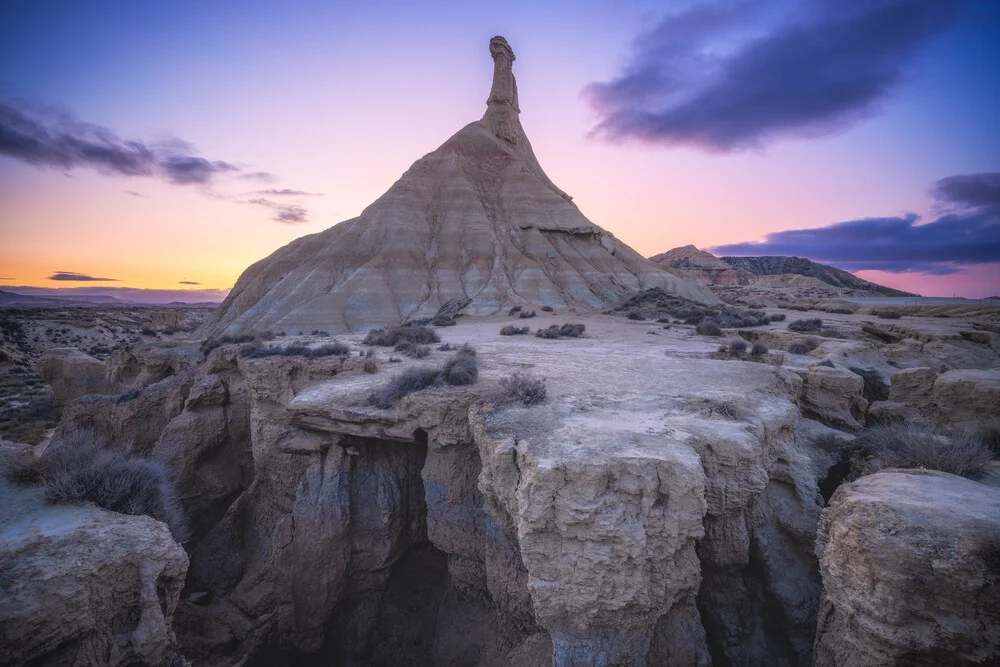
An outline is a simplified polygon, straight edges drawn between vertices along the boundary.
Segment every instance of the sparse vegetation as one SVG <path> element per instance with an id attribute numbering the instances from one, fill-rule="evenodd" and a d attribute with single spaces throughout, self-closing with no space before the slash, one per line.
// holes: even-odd
<path id="1" fill-rule="evenodd" d="M 639 311 L 633 310 L 628 312 L 626 316 L 629 320 L 639 321 L 643 321 L 646 319 Z"/>
<path id="2" fill-rule="evenodd" d="M 372 374 L 376 374 L 380 371 L 380 367 L 378 361 L 373 357 L 369 358 L 366 358 L 363 364 L 363 368 L 364 372 Z"/>
<path id="3" fill-rule="evenodd" d="M 531 311 L 524 311 L 520 313 L 519 318 L 524 319 L 533 318 L 537 316 L 537 312 L 533 310 Z"/>
<path id="4" fill-rule="evenodd" d="M 553 312 L 554 310 L 552 306 L 547 305 L 543 305 L 540 309 L 544 312 Z"/>
<path id="5" fill-rule="evenodd" d="M 758 341 L 753 343 L 750 349 L 750 353 L 751 357 L 758 358 L 768 354 L 769 351 L 767 346 L 763 343 Z"/>
<path id="6" fill-rule="evenodd" d="M 203 354 L 207 356 L 213 350 L 224 345 L 233 344 L 246 344 L 255 342 L 258 338 L 253 335 L 245 334 L 234 336 L 225 335 L 220 337 L 206 340 L 201 344 L 201 350 Z"/>
<path id="7" fill-rule="evenodd" d="M 394 377 L 371 394 L 368 399 L 369 404 L 382 409 L 388 409 L 404 396 L 435 386 L 450 385 L 457 386 L 474 384 L 478 378 L 478 369 L 476 361 L 476 351 L 468 345 L 463 345 L 452 359 L 448 360 L 441 369 L 430 367 L 411 368 Z"/>
<path id="8" fill-rule="evenodd" d="M 666 319 L 670 317 L 677 318 L 685 324 L 696 325 L 707 319 L 714 319 L 716 324 L 724 328 L 752 327 L 767 324 L 770 320 L 765 314 L 746 310 L 739 310 L 727 305 L 717 305 L 707 306 L 694 301 L 668 294 L 660 288 L 650 288 L 639 293 L 612 311 L 634 320 L 633 312 L 644 319 Z"/>
<path id="9" fill-rule="evenodd" d="M 365 338 L 362 344 L 376 346 L 393 347 L 403 340 L 421 344 L 428 344 L 441 342 L 438 334 L 432 329 L 424 325 L 416 324 L 405 324 L 402 325 L 378 329 L 372 329 Z"/>
<path id="10" fill-rule="evenodd" d="M 819 318 L 811 318 L 792 321 L 787 326 L 788 329 L 795 332 L 804 333 L 815 333 L 820 331 L 822 327 L 822 320 Z"/>
<path id="11" fill-rule="evenodd" d="M 498 404 L 520 402 L 527 406 L 535 405 L 544 401 L 546 394 L 545 380 L 535 378 L 521 373 L 515 373 L 500 380 L 500 389 L 494 397 L 494 401 Z"/>
<path id="12" fill-rule="evenodd" d="M 331 356 L 337 356 L 344 357 L 350 355 L 350 348 L 345 344 L 337 342 L 313 348 L 301 345 L 291 345 L 284 347 L 269 347 L 247 346 L 241 349 L 240 355 L 245 358 L 255 359 L 279 356 L 291 357 L 296 356 L 308 358 L 321 358 Z"/>
<path id="13" fill-rule="evenodd" d="M 452 351 L 456 349 L 454 346 L 449 343 L 445 343 L 435 348 L 439 351 Z"/>
<path id="14" fill-rule="evenodd" d="M 798 354 L 802 355 L 807 354 L 819 347 L 819 341 L 813 338 L 809 338 L 802 341 L 791 344 L 788 349 L 788 352 L 792 354 Z"/>
<path id="15" fill-rule="evenodd" d="M 923 422 L 897 422 L 866 429 L 851 443 L 848 452 L 850 457 L 852 474 L 859 476 L 871 474 L 885 468 L 919 468 L 937 470 L 976 479 L 981 477 L 992 457 L 988 448 L 965 431 L 957 430 L 945 433 L 939 432 Z"/>
<path id="16" fill-rule="evenodd" d="M 712 414 L 716 414 L 724 418 L 732 420 L 741 420 L 745 417 L 743 411 L 734 404 L 727 401 L 717 401 L 712 404 L 710 411 Z"/>
<path id="17" fill-rule="evenodd" d="M 730 355 L 741 357 L 746 354 L 749 346 L 748 342 L 742 339 L 734 339 L 728 343 L 728 351 Z"/>
<path id="18" fill-rule="evenodd" d="M 535 333 L 536 337 L 548 339 L 569 338 L 577 338 L 582 337 L 585 331 L 585 325 L 581 323 L 572 323 L 574 324 L 553 325 L 545 329 L 540 329 Z"/>
<path id="19" fill-rule="evenodd" d="M 785 321 L 786 317 L 785 313 L 779 313 L 775 314 L 771 314 L 768 318 L 770 322 L 776 322 Z"/>
<path id="20" fill-rule="evenodd" d="M 891 310 L 878 310 L 876 314 L 878 318 L 883 319 L 900 319 L 903 315 L 897 311 Z"/>
<path id="21" fill-rule="evenodd" d="M 708 320 L 700 322 L 696 327 L 695 330 L 697 334 L 708 336 L 713 336 L 717 337 L 722 335 L 722 328 L 713 320 Z"/>
<path id="22" fill-rule="evenodd" d="M 971 436 L 977 440 L 989 450 L 995 458 L 1000 458 L 1000 417 L 992 416 L 981 420 L 968 430 Z"/>
<path id="23" fill-rule="evenodd" d="M 434 326 L 441 327 L 453 326 L 457 324 L 456 320 L 452 317 L 444 314 L 439 314 L 434 316 L 431 320 L 430 324 Z"/>
<path id="24" fill-rule="evenodd" d="M 149 516 L 167 524 L 175 540 L 182 543 L 187 539 L 186 523 L 171 479 L 165 468 L 159 462 L 105 449 L 91 432 L 77 432 L 52 442 L 42 456 L 21 466 L 15 477 L 20 483 L 31 482 L 44 484 L 46 501 L 56 504 L 72 504 L 90 501 L 107 510 L 125 514 Z"/>
<path id="25" fill-rule="evenodd" d="M 525 335 L 530 333 L 530 327 L 518 327 L 510 325 L 501 328 L 500 335 L 506 336 Z"/>
<path id="26" fill-rule="evenodd" d="M 410 358 L 421 359 L 430 355 L 431 351 L 429 346 L 425 345 L 421 345 L 408 340 L 403 340 L 395 345 L 394 350 Z"/>

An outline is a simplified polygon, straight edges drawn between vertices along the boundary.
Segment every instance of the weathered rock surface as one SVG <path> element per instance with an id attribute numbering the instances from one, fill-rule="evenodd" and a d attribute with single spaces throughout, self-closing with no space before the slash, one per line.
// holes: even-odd
<path id="1" fill-rule="evenodd" d="M 74 348 L 51 348 L 36 363 L 36 368 L 40 376 L 49 383 L 56 398 L 60 400 L 69 400 L 89 394 L 104 393 L 107 387 L 106 378 L 107 367 L 105 363 Z"/>
<path id="2" fill-rule="evenodd" d="M 937 419 L 943 423 L 958 424 L 977 421 L 987 415 L 996 415 L 1000 410 L 1000 368 L 995 369 L 966 369 L 949 371 L 938 376 L 933 385 L 932 399 Z"/>
<path id="3" fill-rule="evenodd" d="M 116 514 L 91 506 L 51 506 L 43 503 L 41 489 L 20 490 L 0 481 L 0 664 L 65 665 L 169 665 L 178 654 L 171 620 L 184 582 L 188 559 L 183 549 L 172 539 L 167 525 L 147 517 Z"/>
<path id="4" fill-rule="evenodd" d="M 987 565 L 980 553 L 984 537 L 1000 534 L 1000 488 L 934 471 L 884 471 L 841 486 L 822 516 L 816 544 L 824 586 L 816 639 L 814 664 L 818 667 L 982 665 L 1000 663 L 1000 574 Z"/>
<path id="5" fill-rule="evenodd" d="M 411 318 L 432 317 L 444 303 L 454 299 L 472 299 L 463 312 L 471 314 L 495 313 L 516 304 L 604 308 L 615 305 L 640 289 L 657 286 L 677 295 L 708 303 L 719 302 L 705 286 L 683 280 L 666 268 L 648 260 L 587 219 L 545 175 L 520 124 L 517 90 L 511 66 L 514 55 L 504 39 L 497 37 L 489 45 L 495 64 L 493 84 L 483 119 L 467 125 L 436 150 L 420 159 L 382 196 L 356 217 L 317 234 L 300 238 L 245 271 L 205 332 L 211 334 L 272 330 L 358 331 Z"/>
<path id="6" fill-rule="evenodd" d="M 868 404 L 863 396 L 864 380 L 857 374 L 845 369 L 817 364 L 809 368 L 803 379 L 802 406 L 804 413 L 831 427 L 850 432 L 858 432 L 863 426 L 864 415 Z"/>

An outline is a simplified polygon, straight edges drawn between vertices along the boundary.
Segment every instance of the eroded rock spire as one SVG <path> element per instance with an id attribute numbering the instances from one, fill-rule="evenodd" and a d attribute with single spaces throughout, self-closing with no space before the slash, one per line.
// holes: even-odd
<path id="1" fill-rule="evenodd" d="M 546 185 L 568 201 L 572 198 L 556 186 L 547 176 L 537 160 L 521 125 L 519 118 L 520 112 L 516 80 L 511 66 L 516 57 L 511 47 L 503 36 L 494 36 L 489 43 L 490 54 L 494 62 L 493 82 L 487 102 L 487 109 L 482 121 L 496 137 L 508 145 L 508 149 L 522 160 L 530 171 Z"/>

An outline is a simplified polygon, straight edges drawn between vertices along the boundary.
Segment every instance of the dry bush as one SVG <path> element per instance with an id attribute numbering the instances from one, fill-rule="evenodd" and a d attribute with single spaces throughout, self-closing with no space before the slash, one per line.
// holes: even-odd
<path id="1" fill-rule="evenodd" d="M 521 306 L 513 306 L 508 312 L 508 316 L 512 316 L 521 312 L 522 308 Z"/>
<path id="2" fill-rule="evenodd" d="M 813 351 L 819 346 L 819 342 L 815 339 L 809 338 L 809 339 L 791 344 L 788 349 L 788 352 L 792 354 L 807 354 Z"/>
<path id="3" fill-rule="evenodd" d="M 449 343 L 445 343 L 435 348 L 439 351 L 451 351 L 455 350 L 455 347 Z"/>
<path id="4" fill-rule="evenodd" d="M 474 384 L 478 378 L 478 367 L 474 356 L 465 356 L 459 355 L 454 358 L 447 361 L 443 368 L 443 373 L 444 379 L 448 384 L 458 386 Z"/>
<path id="5" fill-rule="evenodd" d="M 763 343 L 758 341 L 753 344 L 750 349 L 750 355 L 753 357 L 760 357 L 766 355 L 769 351 L 767 346 Z"/>
<path id="6" fill-rule="evenodd" d="M 812 318 L 810 319 L 805 319 L 792 321 L 786 326 L 789 330 L 801 333 L 812 333 L 819 332 L 822 328 L 822 320 L 819 318 Z"/>
<path id="7" fill-rule="evenodd" d="M 742 339 L 734 339 L 728 343 L 728 353 L 733 356 L 743 356 L 747 351 L 749 346 L 748 342 Z"/>
<path id="8" fill-rule="evenodd" d="M 988 417 L 981 420 L 973 426 L 968 429 L 970 436 L 974 438 L 991 451 L 992 455 L 996 458 L 1000 458 L 1000 417 Z"/>
<path id="9" fill-rule="evenodd" d="M 204 355 L 208 355 L 213 350 L 223 345 L 232 344 L 241 344 L 252 343 L 257 340 L 257 336 L 246 334 L 245 335 L 231 336 L 226 335 L 217 338 L 207 339 L 201 343 L 201 350 Z"/>
<path id="10" fill-rule="evenodd" d="M 543 305 L 540 309 L 544 312 L 553 312 L 555 309 L 551 306 L 547 305 Z"/>
<path id="11" fill-rule="evenodd" d="M 714 320 L 706 320 L 699 323 L 696 327 L 695 332 L 701 335 L 712 336 L 722 336 L 722 329 Z"/>
<path id="12" fill-rule="evenodd" d="M 880 310 L 876 313 L 878 318 L 883 319 L 900 319 L 903 315 L 897 311 L 891 310 Z"/>
<path id="13" fill-rule="evenodd" d="M 372 329 L 365 337 L 363 344 L 377 346 L 392 347 L 404 340 L 421 344 L 439 343 L 440 339 L 436 332 L 429 327 L 420 324 L 408 323 L 402 325 L 378 329 Z"/>
<path id="14" fill-rule="evenodd" d="M 546 398 L 546 389 L 544 381 L 521 373 L 515 373 L 500 380 L 500 389 L 494 397 L 494 401 L 498 404 L 519 402 L 529 406 L 541 403 Z"/>
<path id="15" fill-rule="evenodd" d="M 768 318 L 770 322 L 777 322 L 786 320 L 786 315 L 783 313 L 779 313 L 777 314 L 771 314 Z"/>
<path id="16" fill-rule="evenodd" d="M 519 318 L 524 319 L 533 318 L 537 316 L 537 312 L 533 310 L 531 311 L 525 311 L 520 313 Z"/>
<path id="17" fill-rule="evenodd" d="M 585 324 L 575 324 L 552 325 L 546 329 L 540 329 L 535 333 L 536 337 L 548 339 L 555 339 L 568 337 L 573 338 L 581 337 L 585 331 Z"/>
<path id="18" fill-rule="evenodd" d="M 388 409 L 403 397 L 442 383 L 441 370 L 434 368 L 410 368 L 392 378 L 382 386 L 377 389 L 370 395 L 368 400 L 369 404 L 382 409 Z"/>
<path id="19" fill-rule="evenodd" d="M 418 344 L 408 340 L 404 340 L 395 345 L 394 350 L 410 358 L 419 359 L 429 356 L 431 352 L 429 346 Z"/>
<path id="20" fill-rule="evenodd" d="M 643 321 L 646 319 L 639 311 L 633 310 L 628 312 L 626 316 L 629 320 L 639 321 Z"/>
<path id="21" fill-rule="evenodd" d="M 131 456 L 124 452 L 106 450 L 91 432 L 79 431 L 52 442 L 41 457 L 34 462 L 38 481 L 44 485 L 46 501 L 57 504 L 73 504 L 89 501 L 107 510 L 124 514 L 149 516 L 166 524 L 177 542 L 184 543 L 188 537 L 186 522 L 172 481 L 165 467 L 160 463 L 151 459 Z"/>
<path id="22" fill-rule="evenodd" d="M 457 324 L 456 320 L 452 317 L 447 315 L 441 314 L 436 314 L 431 320 L 430 324 L 434 326 L 440 327 L 453 326 Z"/>
<path id="23" fill-rule="evenodd" d="M 377 374 L 381 369 L 376 358 L 372 357 L 370 358 L 366 358 L 363 364 L 363 368 L 364 372 L 372 374 Z"/>
<path id="24" fill-rule="evenodd" d="M 1000 576 L 1000 530 L 994 529 L 986 531 L 980 536 L 979 543 L 975 550 L 975 554 L 987 569 L 987 571 L 995 576 Z"/>
<path id="25" fill-rule="evenodd" d="M 871 474 L 885 468 L 919 468 L 937 470 L 974 479 L 981 477 L 992 457 L 987 447 L 963 431 L 953 431 L 946 434 L 938 432 L 923 422 L 898 422 L 865 429 L 851 444 L 851 469 L 859 475 Z"/>
<path id="26" fill-rule="evenodd" d="M 530 333 L 530 327 L 518 327 L 509 325 L 502 328 L 499 334 L 505 336 L 524 335 Z"/>
<path id="27" fill-rule="evenodd" d="M 337 341 L 332 342 L 334 343 L 325 344 L 313 349 L 309 352 L 308 356 L 312 358 L 319 358 L 327 356 L 347 356 L 351 353 L 348 345 Z"/>
<path id="28" fill-rule="evenodd" d="M 733 403 L 725 401 L 717 401 L 712 404 L 711 408 L 711 412 L 727 419 L 736 420 L 738 421 L 744 419 L 744 412 Z"/>

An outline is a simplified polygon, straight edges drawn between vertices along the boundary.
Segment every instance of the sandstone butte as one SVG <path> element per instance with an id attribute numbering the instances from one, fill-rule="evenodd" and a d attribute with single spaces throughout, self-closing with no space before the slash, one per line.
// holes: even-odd
<path id="1" fill-rule="evenodd" d="M 357 331 L 435 314 L 443 304 L 472 300 L 462 311 L 467 314 L 492 314 L 515 305 L 611 307 L 641 288 L 660 287 L 673 294 L 709 304 L 719 301 L 705 286 L 679 277 L 671 269 L 648 260 L 585 217 L 567 195 L 547 178 L 520 123 L 517 87 L 512 68 L 514 53 L 504 38 L 495 36 L 489 43 L 495 71 L 484 117 L 467 125 L 437 149 L 415 162 L 388 191 L 356 217 L 319 233 L 300 238 L 246 269 L 206 330 L 208 334 L 235 334 L 253 331 L 322 329 L 332 332 Z"/>

